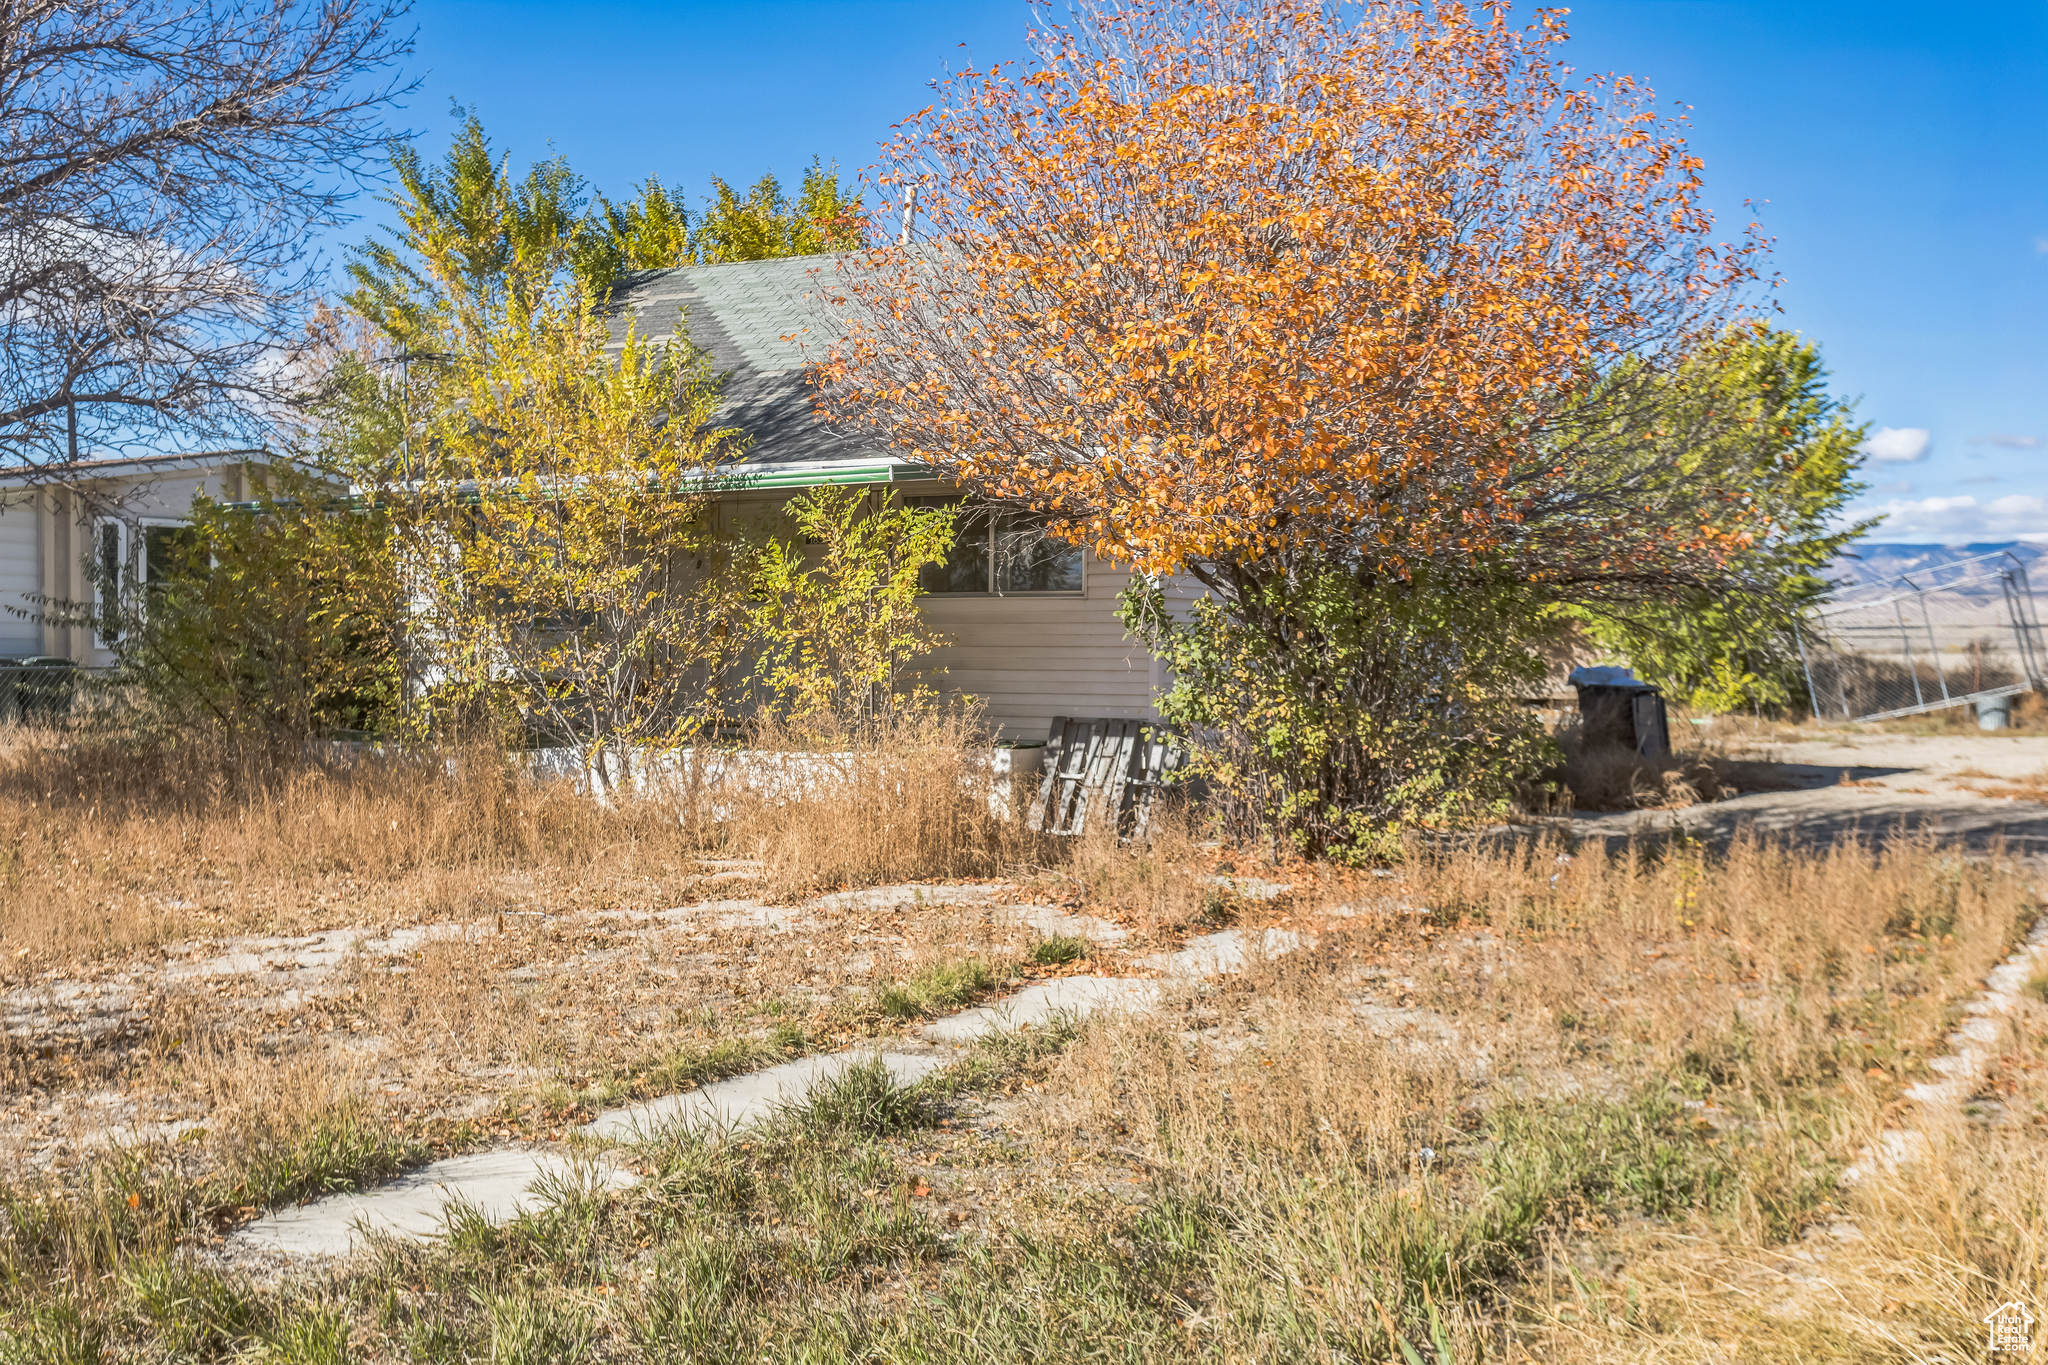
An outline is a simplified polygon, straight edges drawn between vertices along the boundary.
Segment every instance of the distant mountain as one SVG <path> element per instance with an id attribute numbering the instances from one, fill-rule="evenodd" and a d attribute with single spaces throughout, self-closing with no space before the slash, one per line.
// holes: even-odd
<path id="1" fill-rule="evenodd" d="M 2010 553 L 2025 569 L 2034 593 L 2048 597 L 2048 544 L 2016 541 L 1950 546 L 1945 545 L 1872 542 L 1858 542 L 1831 565 L 1828 576 L 1840 585 L 1837 596 L 1851 596 L 1892 587 L 1901 576 L 1911 576 L 1921 586 L 1936 587 L 1971 573 L 1976 566 L 1965 562 L 1979 557 Z"/>

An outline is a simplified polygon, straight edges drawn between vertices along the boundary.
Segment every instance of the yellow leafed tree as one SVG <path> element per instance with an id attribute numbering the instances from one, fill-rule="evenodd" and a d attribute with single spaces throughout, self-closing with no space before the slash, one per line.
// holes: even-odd
<path id="1" fill-rule="evenodd" d="M 565 288 L 535 310 L 454 311 L 431 424 L 413 458 L 379 494 L 392 510 L 423 644 L 429 697 L 441 711 L 511 711 L 541 741 L 574 749 L 594 784 L 608 791 L 631 779 L 645 756 L 681 748 L 722 718 L 739 663 L 731 638 L 744 629 L 748 594 L 716 527 L 709 485 L 727 451 L 728 435 L 713 423 L 717 391 L 706 359 L 694 350 L 627 337 L 622 350 L 608 350 L 605 324 L 578 295 Z"/>

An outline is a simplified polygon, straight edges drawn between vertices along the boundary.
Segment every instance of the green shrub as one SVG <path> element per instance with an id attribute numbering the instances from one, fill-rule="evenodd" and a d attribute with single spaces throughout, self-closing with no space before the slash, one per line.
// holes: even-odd
<path id="1" fill-rule="evenodd" d="M 751 556 L 752 587 L 759 606 L 751 627 L 759 652 L 756 679 L 776 712 L 800 727 L 860 730 L 919 694 L 904 673 L 909 662 L 943 642 L 916 609 L 920 570 L 945 558 L 954 540 L 955 513 L 949 508 L 908 507 L 889 495 L 876 507 L 861 490 L 820 486 L 788 502 L 783 510 L 796 535 L 766 539 Z"/>
<path id="2" fill-rule="evenodd" d="M 182 735 L 204 732 L 288 749 L 318 734 L 384 729 L 393 716 L 401 688 L 401 592 L 382 517 L 349 504 L 338 488 L 282 465 L 266 474 L 264 491 L 252 502 L 237 505 L 196 498 L 188 525 L 150 542 L 147 581 L 119 596 L 123 631 L 114 647 L 120 680 L 132 686 L 147 705 L 144 718 Z"/>
<path id="3" fill-rule="evenodd" d="M 1322 563 L 1269 574 L 1249 572 L 1184 613 L 1171 610 L 1161 583 L 1135 580 L 1121 604 L 1123 617 L 1172 671 L 1175 685 L 1158 703 L 1163 716 L 1186 735 L 1194 756 L 1188 775 L 1205 780 L 1235 835 L 1279 839 L 1310 856 L 1373 857 L 1392 853 L 1402 828 L 1491 818 L 1505 810 L 1522 778 L 1540 768 L 1548 746 L 1536 718 L 1520 701 L 1544 672 L 1535 644 L 1547 628 L 1534 601 L 1510 587 L 1490 591 L 1418 577 L 1405 582 L 1363 581 L 1337 563 Z"/>
<path id="4" fill-rule="evenodd" d="M 964 1005 L 995 986 L 995 974 L 988 964 L 978 959 L 964 961 L 937 963 L 920 971 L 905 981 L 883 987 L 877 992 L 876 1002 L 882 1013 L 892 1018 L 905 1019 L 915 1018 Z"/>
<path id="5" fill-rule="evenodd" d="M 812 1085 L 801 1103 L 790 1110 L 787 1121 L 796 1130 L 815 1137 L 870 1138 L 906 1131 L 924 1122 L 926 1106 L 911 1088 L 899 1085 L 879 1056 L 856 1064 Z"/>
<path id="6" fill-rule="evenodd" d="M 1051 966 L 1063 965 L 1079 960 L 1087 955 L 1090 946 L 1086 939 L 1064 935 L 1051 935 L 1039 940 L 1031 949 L 1031 959 L 1040 965 Z"/>

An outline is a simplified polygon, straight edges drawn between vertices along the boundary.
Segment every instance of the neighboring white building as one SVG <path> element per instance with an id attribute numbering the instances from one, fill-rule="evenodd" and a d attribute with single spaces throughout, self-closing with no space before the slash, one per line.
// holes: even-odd
<path id="1" fill-rule="evenodd" d="M 61 656 L 87 667 L 108 665 L 114 657 L 93 626 L 56 620 L 47 603 L 90 604 L 95 595 L 87 560 L 112 568 L 125 584 L 147 581 L 151 549 L 188 520 L 194 497 L 201 492 L 220 500 L 235 501 L 249 497 L 251 471 L 264 461 L 262 451 L 237 451 L 82 461 L 52 470 L 0 469 L 0 657 Z"/>

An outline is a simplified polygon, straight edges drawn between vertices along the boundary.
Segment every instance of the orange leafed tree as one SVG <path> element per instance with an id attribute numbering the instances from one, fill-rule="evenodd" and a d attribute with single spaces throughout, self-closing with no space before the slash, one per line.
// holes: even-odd
<path id="1" fill-rule="evenodd" d="M 1657 377 L 1728 329 L 1758 280 L 1761 242 L 1718 245 L 1680 124 L 1629 78 L 1580 77 L 1561 62 L 1562 11 L 1517 24 L 1504 6 L 1406 0 L 1160 0 L 1101 4 L 1034 31 L 1034 60 L 1022 68 L 960 72 L 884 152 L 882 183 L 918 192 L 911 244 L 875 249 L 842 276 L 854 327 L 830 371 L 827 404 L 991 496 L 1020 499 L 1055 513 L 1068 535 L 1134 567 L 1221 580 L 1304 553 L 1345 555 L 1372 577 L 1479 557 L 1530 579 L 1624 584 L 1711 573 L 1750 529 L 1742 505 L 1715 500 L 1710 470 L 1685 497 L 1656 476 L 1694 447 Z"/>
<path id="2" fill-rule="evenodd" d="M 1741 581 L 1746 548 L 1771 536 L 1767 509 L 1740 475 L 1764 444 L 1757 416 L 1710 381 L 1768 290 L 1761 237 L 1719 243 L 1681 122 L 1630 78 L 1582 76 L 1565 64 L 1563 12 L 1424 0 L 1079 0 L 1069 21 L 1039 26 L 1026 64 L 954 75 L 884 152 L 880 181 L 917 204 L 908 236 L 847 261 L 839 278 L 850 329 L 826 370 L 825 408 L 985 496 L 1047 511 L 1057 533 L 1151 576 L 1187 575 L 1209 590 L 1190 613 L 1168 613 L 1156 587 L 1127 596 L 1125 617 L 1172 666 L 1177 683 L 1160 704 L 1249 829 L 1280 829 L 1308 849 L 1379 847 L 1401 823 L 1493 808 L 1541 747 L 1515 697 L 1542 669 L 1530 642 L 1558 604 L 1642 601 Z"/>

